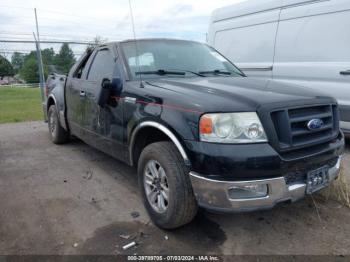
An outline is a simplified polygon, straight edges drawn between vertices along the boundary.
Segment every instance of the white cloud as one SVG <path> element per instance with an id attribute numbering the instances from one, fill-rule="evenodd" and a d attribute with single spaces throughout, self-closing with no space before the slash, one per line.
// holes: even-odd
<path id="1" fill-rule="evenodd" d="M 40 29 L 41 39 L 53 39 L 86 41 L 91 40 L 97 35 L 107 38 L 111 41 L 129 38 L 133 37 L 130 17 L 128 0 L 103 0 L 97 1 L 75 0 L 62 0 L 58 1 L 38 0 L 27 1 L 23 0 L 2 0 L 0 4 L 0 39 L 33 39 L 32 33 L 35 29 L 34 14 L 33 8 L 37 7 Z M 217 0 L 213 1 L 183 0 L 132 0 L 133 10 L 137 37 L 174 37 L 204 41 L 211 13 L 215 9 L 223 6 L 240 2 L 245 0 Z M 24 50 L 33 49 L 34 45 L 14 44 L 7 44 L 0 42 L 0 50 Z M 71 45 L 75 52 L 80 53 L 85 47 Z M 57 51 L 60 45 L 52 45 Z"/>

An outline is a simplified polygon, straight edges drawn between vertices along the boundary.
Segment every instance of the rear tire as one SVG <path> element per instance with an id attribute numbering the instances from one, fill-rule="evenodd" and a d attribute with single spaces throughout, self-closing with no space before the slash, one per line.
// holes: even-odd
<path id="1" fill-rule="evenodd" d="M 177 149 L 173 143 L 164 141 L 166 142 L 158 142 L 148 145 L 142 152 L 138 162 L 138 167 L 139 185 L 145 207 L 153 223 L 159 227 L 165 229 L 173 229 L 189 223 L 196 215 L 198 208 L 196 200 L 193 192 L 188 170 L 185 165 L 183 160 Z"/>
<path id="2" fill-rule="evenodd" d="M 60 124 L 56 107 L 56 105 L 52 105 L 49 107 L 48 116 L 48 125 L 50 137 L 51 141 L 56 144 L 60 144 L 67 143 L 69 140 L 69 134 Z"/>

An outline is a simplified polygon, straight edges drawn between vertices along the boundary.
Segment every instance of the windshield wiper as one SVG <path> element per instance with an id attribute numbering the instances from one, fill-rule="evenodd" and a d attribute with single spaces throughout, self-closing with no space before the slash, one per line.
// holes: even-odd
<path id="1" fill-rule="evenodd" d="M 185 72 L 181 71 L 171 71 L 160 69 L 159 70 L 151 71 L 139 71 L 134 73 L 137 75 L 145 74 L 144 75 L 154 74 L 163 76 L 164 75 L 185 75 Z"/>
<path id="2" fill-rule="evenodd" d="M 207 77 L 199 72 L 196 72 L 188 70 L 182 70 L 180 71 L 191 73 L 198 76 L 205 77 Z"/>
<path id="3" fill-rule="evenodd" d="M 200 71 L 197 73 L 202 74 L 210 74 L 221 75 L 219 74 L 224 75 L 231 75 L 232 73 L 227 71 L 223 71 L 216 69 L 218 70 L 204 71 Z"/>

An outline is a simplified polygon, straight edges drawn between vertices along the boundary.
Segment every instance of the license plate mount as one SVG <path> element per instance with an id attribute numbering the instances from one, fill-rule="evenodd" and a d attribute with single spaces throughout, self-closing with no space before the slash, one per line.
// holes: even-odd
<path id="1" fill-rule="evenodd" d="M 319 190 L 328 186 L 329 184 L 329 168 L 328 166 L 324 166 L 315 170 L 313 170 L 307 173 L 307 179 L 306 194 L 311 194 Z"/>

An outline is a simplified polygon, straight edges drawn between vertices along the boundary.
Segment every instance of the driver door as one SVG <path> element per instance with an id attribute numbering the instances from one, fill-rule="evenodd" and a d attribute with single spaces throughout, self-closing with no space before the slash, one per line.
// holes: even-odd
<path id="1" fill-rule="evenodd" d="M 122 122 L 123 117 L 122 104 L 118 103 L 108 104 L 102 108 L 98 104 L 98 99 L 102 86 L 103 81 L 108 80 L 112 82 L 112 80 L 118 73 L 118 68 L 116 63 L 117 59 L 116 51 L 110 47 L 102 46 L 94 52 L 92 61 L 84 84 L 86 97 L 84 128 L 85 136 L 88 141 L 88 143 L 106 153 L 114 156 L 124 161 L 124 156 L 122 142 L 123 133 Z M 118 151 L 118 155 L 114 153 Z"/>

